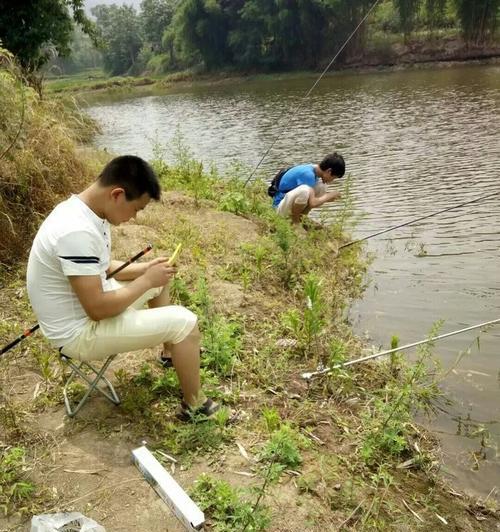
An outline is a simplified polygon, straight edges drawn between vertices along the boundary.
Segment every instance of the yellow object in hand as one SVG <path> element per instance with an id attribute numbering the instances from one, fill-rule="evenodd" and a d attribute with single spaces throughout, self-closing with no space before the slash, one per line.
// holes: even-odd
<path id="1" fill-rule="evenodd" d="M 182 243 L 179 243 L 176 248 L 174 252 L 170 258 L 169 259 L 167 263 L 168 266 L 172 266 L 174 265 L 179 253 L 182 246 Z"/>

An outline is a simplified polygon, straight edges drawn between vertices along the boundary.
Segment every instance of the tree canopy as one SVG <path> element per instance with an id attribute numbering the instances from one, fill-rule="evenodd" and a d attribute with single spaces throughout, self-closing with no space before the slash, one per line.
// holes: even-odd
<path id="1" fill-rule="evenodd" d="M 0 39 L 3 45 L 13 53 L 24 67 L 33 70 L 41 66 L 56 53 L 63 56 L 69 54 L 74 24 L 80 25 L 84 32 L 90 35 L 96 40 L 97 38 L 93 24 L 86 16 L 83 8 L 84 0 L 18 0 L 14 2 L 7 0 L 0 0 Z"/>
<path id="2" fill-rule="evenodd" d="M 92 13 L 96 18 L 96 23 L 101 36 L 104 41 L 103 56 L 104 66 L 111 74 L 116 75 L 127 73 L 134 65 L 143 44 L 141 32 L 140 20 L 135 10 L 132 6 L 118 6 L 113 4 L 109 6 L 103 5 L 96 6 L 92 9 Z"/>
<path id="3" fill-rule="evenodd" d="M 139 12 L 127 5 L 97 5 L 91 10 L 96 19 L 95 25 L 86 18 L 83 11 L 84 0 L 20 0 L 16 3 L 0 0 L 0 39 L 19 59 L 23 65 L 37 68 L 45 62 L 52 51 L 65 56 L 69 51 L 75 23 L 95 39 L 100 36 L 105 69 L 112 74 L 127 74 L 146 70 L 163 71 L 200 65 L 209 70 L 228 68 L 248 70 L 270 70 L 323 67 L 333 56 L 373 5 L 374 0 L 142 0 Z M 369 40 L 389 32 L 409 40 L 416 34 L 452 31 L 456 35 L 461 32 L 466 43 L 479 44 L 495 37 L 500 15 L 500 0 L 381 0 L 366 24 L 360 27 L 338 61 L 361 57 Z"/>

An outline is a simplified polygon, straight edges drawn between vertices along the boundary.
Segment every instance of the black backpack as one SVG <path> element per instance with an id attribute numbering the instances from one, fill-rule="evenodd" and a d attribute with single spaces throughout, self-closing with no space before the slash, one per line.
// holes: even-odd
<path id="1" fill-rule="evenodd" d="M 285 173 L 293 167 L 291 166 L 292 167 L 283 168 L 279 170 L 272 180 L 267 190 L 268 196 L 273 197 L 279 192 L 279 188 L 281 180 Z"/>

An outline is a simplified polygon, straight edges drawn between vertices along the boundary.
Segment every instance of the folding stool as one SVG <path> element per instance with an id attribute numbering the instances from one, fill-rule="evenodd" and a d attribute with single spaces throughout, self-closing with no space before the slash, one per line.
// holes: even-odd
<path id="1" fill-rule="evenodd" d="M 71 368 L 71 373 L 67 380 L 63 389 L 64 401 L 68 417 L 74 417 L 87 401 L 91 393 L 95 390 L 101 393 L 110 401 L 116 405 L 120 404 L 120 400 L 112 385 L 104 374 L 110 364 L 116 356 L 115 354 L 108 357 L 100 369 L 96 369 L 88 362 L 78 361 L 78 365 L 69 357 L 60 352 L 60 357 L 63 362 Z M 72 408 L 68 394 L 68 387 L 75 377 L 78 376 L 88 384 L 88 388 L 84 395 L 75 407 Z M 89 369 L 95 376 L 93 378 L 86 373 Z M 104 382 L 105 387 L 99 387 L 100 380 Z"/>

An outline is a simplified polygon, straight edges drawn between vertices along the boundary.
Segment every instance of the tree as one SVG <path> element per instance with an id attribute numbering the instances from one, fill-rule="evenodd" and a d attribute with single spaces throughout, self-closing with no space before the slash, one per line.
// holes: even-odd
<path id="1" fill-rule="evenodd" d="M 214 69 L 230 62 L 230 54 L 227 42 L 229 27 L 229 22 L 226 14 L 217 0 L 183 0 L 178 7 L 171 25 L 174 30 L 174 39 L 175 47 L 185 56 L 199 54 L 208 69 Z"/>
<path id="2" fill-rule="evenodd" d="M 431 30 L 437 28 L 442 27 L 444 23 L 445 19 L 447 0 L 425 0 L 425 4 L 426 22 L 428 26 Z"/>
<path id="3" fill-rule="evenodd" d="M 414 29 L 417 15 L 421 4 L 421 0 L 394 0 L 395 6 L 399 12 L 401 29 L 406 39 Z"/>
<path id="4" fill-rule="evenodd" d="M 57 57 L 45 64 L 42 71 L 49 72 L 70 74 L 92 68 L 101 68 L 103 64 L 101 52 L 97 49 L 89 37 L 77 25 L 74 29 L 70 49 L 70 54 L 66 57 Z"/>
<path id="5" fill-rule="evenodd" d="M 500 0 L 455 0 L 455 4 L 458 16 L 464 37 L 467 42 L 471 42 L 478 43 L 483 42 L 494 35 L 497 27 L 500 7 Z"/>
<path id="6" fill-rule="evenodd" d="M 327 0 L 328 9 L 326 13 L 326 17 L 328 25 L 322 37 L 327 45 L 325 50 L 328 57 L 333 57 L 360 23 L 368 10 L 373 4 L 373 0 Z M 365 23 L 359 27 L 353 36 L 339 60 L 357 54 L 364 49 L 367 24 Z"/>
<path id="7" fill-rule="evenodd" d="M 236 62 L 242 67 L 294 68 L 301 66 L 316 67 L 320 58 L 324 44 L 323 35 L 327 27 L 325 3 L 320 0 L 249 0 L 239 9 L 231 30 L 229 38 L 229 44 Z"/>
<path id="8" fill-rule="evenodd" d="M 151 44 L 152 48 L 156 51 L 161 48 L 162 38 L 164 32 L 171 22 L 174 13 L 176 0 L 143 0 L 141 4 L 141 11 L 140 15 L 142 30 L 145 41 Z"/>
<path id="9" fill-rule="evenodd" d="M 84 32 L 97 41 L 97 35 L 93 24 L 85 15 L 83 8 L 84 0 L 19 0 L 15 2 L 7 0 L 0 0 L 0 38 L 4 46 L 12 52 L 23 66 L 29 70 L 36 70 L 55 54 L 65 56 L 69 54 L 73 28 L 75 23 L 81 26 Z"/>
<path id="10" fill-rule="evenodd" d="M 109 6 L 103 5 L 96 6 L 92 9 L 92 13 L 96 18 L 96 23 L 104 42 L 103 59 L 105 69 L 113 75 L 119 75 L 127 73 L 134 65 L 143 43 L 140 30 L 140 21 L 135 9 L 131 6 L 118 6 L 113 4 Z"/>

